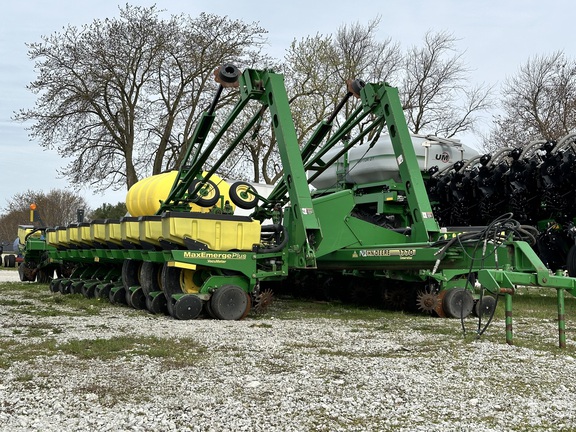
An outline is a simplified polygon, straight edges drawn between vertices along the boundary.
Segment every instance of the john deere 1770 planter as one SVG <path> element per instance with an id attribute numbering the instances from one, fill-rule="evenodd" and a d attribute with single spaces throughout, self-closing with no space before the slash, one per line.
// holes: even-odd
<path id="1" fill-rule="evenodd" d="M 261 307 L 270 299 L 264 288 L 267 282 L 283 281 L 288 287 L 309 290 L 320 285 L 325 289 L 395 304 L 410 299 L 423 310 L 443 316 L 465 317 L 474 311 L 479 315 L 494 310 L 495 297 L 502 292 L 511 293 L 517 284 L 546 287 L 576 293 L 576 279 L 551 273 L 530 246 L 538 233 L 505 215 L 481 226 L 441 226 L 433 211 L 421 170 L 435 160 L 462 159 L 462 145 L 433 138 L 425 141 L 445 150 L 416 152 L 404 118 L 397 90 L 385 83 L 347 82 L 347 94 L 328 119 L 320 123 L 306 143 L 298 143 L 282 75 L 270 71 L 249 69 L 241 73 L 232 65 L 225 65 L 215 72 L 219 87 L 211 105 L 198 122 L 180 170 L 143 180 L 127 198 L 131 215 L 118 220 L 99 220 L 46 230 L 51 264 L 57 263 L 73 273 L 51 281 L 52 290 L 104 297 L 157 313 L 165 311 L 177 319 L 196 319 L 202 312 L 219 319 L 234 320 L 244 318 L 252 306 Z M 215 176 L 219 168 L 239 144 L 262 126 L 262 118 L 268 115 L 282 163 L 283 176 L 268 196 L 261 196 L 249 183 L 237 182 L 230 185 Z M 239 101 L 213 131 L 219 94 L 230 87 L 239 88 Z M 377 158 L 365 158 L 383 140 L 389 141 L 390 157 L 379 167 Z M 353 111 L 339 127 L 333 126 L 344 105 L 356 102 Z M 376 177 L 353 177 L 368 160 Z M 150 200 L 146 189 L 160 189 L 161 201 Z M 225 142 L 229 144 L 212 165 L 207 162 Z M 234 214 L 235 206 L 253 211 L 249 217 Z M 353 149 L 360 155 L 354 163 L 348 160 Z"/>

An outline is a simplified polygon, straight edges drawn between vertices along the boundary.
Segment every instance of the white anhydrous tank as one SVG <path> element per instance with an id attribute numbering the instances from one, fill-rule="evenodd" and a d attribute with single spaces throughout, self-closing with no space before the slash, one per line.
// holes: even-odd
<path id="1" fill-rule="evenodd" d="M 398 167 L 389 134 L 381 136 L 372 148 L 367 151 L 370 143 L 355 146 L 348 151 L 348 172 L 346 176 L 346 182 L 354 184 L 359 184 L 377 182 L 392 179 L 400 181 Z M 433 136 L 411 135 L 414 148 L 421 171 L 437 166 L 441 170 L 448 165 L 461 160 L 467 160 L 479 154 L 471 147 L 462 144 L 457 140 L 444 139 Z M 332 165 L 312 182 L 312 186 L 319 190 L 336 186 L 338 166 L 342 164 L 343 156 L 338 162 Z M 342 149 L 342 146 L 335 146 L 322 157 L 323 162 L 327 162 Z M 308 175 L 312 175 L 315 171 L 310 171 Z"/>

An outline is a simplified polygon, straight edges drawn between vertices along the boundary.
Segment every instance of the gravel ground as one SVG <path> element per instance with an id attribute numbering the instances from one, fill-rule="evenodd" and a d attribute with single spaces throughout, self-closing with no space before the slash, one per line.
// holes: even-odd
<path id="1" fill-rule="evenodd" d="M 541 324 L 523 320 L 521 326 L 541 333 L 549 348 L 539 350 L 504 345 L 503 323 L 497 320 L 490 329 L 497 336 L 473 341 L 463 338 L 459 321 L 396 314 L 373 320 L 311 318 L 275 319 L 273 311 L 264 317 L 250 317 L 237 323 L 211 320 L 179 321 L 111 305 L 94 314 L 67 316 L 37 316 L 23 313 L 16 294 L 7 293 L 0 304 L 0 349 L 3 343 L 37 344 L 52 337 L 59 345 L 80 340 L 129 336 L 166 338 L 188 353 L 184 363 L 171 363 L 157 357 L 131 353 L 108 360 L 83 359 L 73 355 L 36 355 L 3 368 L 0 386 L 0 431 L 431 431 L 576 430 L 575 380 L 576 362 L 573 348 L 563 352 L 555 348 L 555 320 Z M 7 271 L 0 271 L 0 281 L 5 280 Z"/>

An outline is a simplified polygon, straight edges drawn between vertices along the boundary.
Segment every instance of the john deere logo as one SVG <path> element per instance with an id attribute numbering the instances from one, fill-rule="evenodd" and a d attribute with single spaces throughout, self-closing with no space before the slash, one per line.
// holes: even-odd
<path id="1" fill-rule="evenodd" d="M 449 152 L 444 152 L 441 154 L 436 154 L 435 159 L 445 163 L 447 163 L 450 161 L 450 157 L 448 153 Z"/>

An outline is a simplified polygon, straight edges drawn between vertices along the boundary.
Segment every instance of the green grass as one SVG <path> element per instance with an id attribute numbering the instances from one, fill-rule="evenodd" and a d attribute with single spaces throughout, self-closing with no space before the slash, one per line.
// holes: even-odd
<path id="1" fill-rule="evenodd" d="M 59 343 L 52 337 L 36 342 L 28 340 L 24 343 L 12 339 L 0 338 L 0 350 L 4 353 L 0 360 L 0 368 L 6 368 L 15 362 L 26 361 L 41 356 L 67 355 L 75 357 L 79 360 L 112 360 L 129 357 L 143 356 L 158 359 L 168 368 L 178 368 L 193 364 L 206 356 L 207 349 L 191 339 L 181 339 L 177 344 L 171 339 L 143 336 L 119 336 L 111 338 L 77 339 L 63 343 Z M 46 336 L 50 331 L 32 328 L 20 335 L 20 340 L 26 337 Z"/>
<path id="2" fill-rule="evenodd" d="M 362 320 L 367 321 L 380 320 L 385 317 L 395 317 L 404 315 L 406 313 L 399 311 L 391 311 L 358 306 L 346 304 L 339 302 L 333 302 L 319 301 L 295 299 L 287 297 L 277 298 L 270 306 L 265 314 L 254 316 L 254 319 L 264 320 L 272 316 L 277 319 L 308 319 L 321 318 L 343 320 Z"/>
<path id="3" fill-rule="evenodd" d="M 192 340 L 182 340 L 176 345 L 173 340 L 163 338 L 142 336 L 120 336 L 108 339 L 74 340 L 57 346 L 58 351 L 64 354 L 72 355 L 80 359 L 89 360 L 93 359 L 106 360 L 115 359 L 126 356 L 147 356 L 153 358 L 165 359 L 173 364 L 177 363 L 183 365 L 188 364 L 199 359 L 207 350 Z"/>

